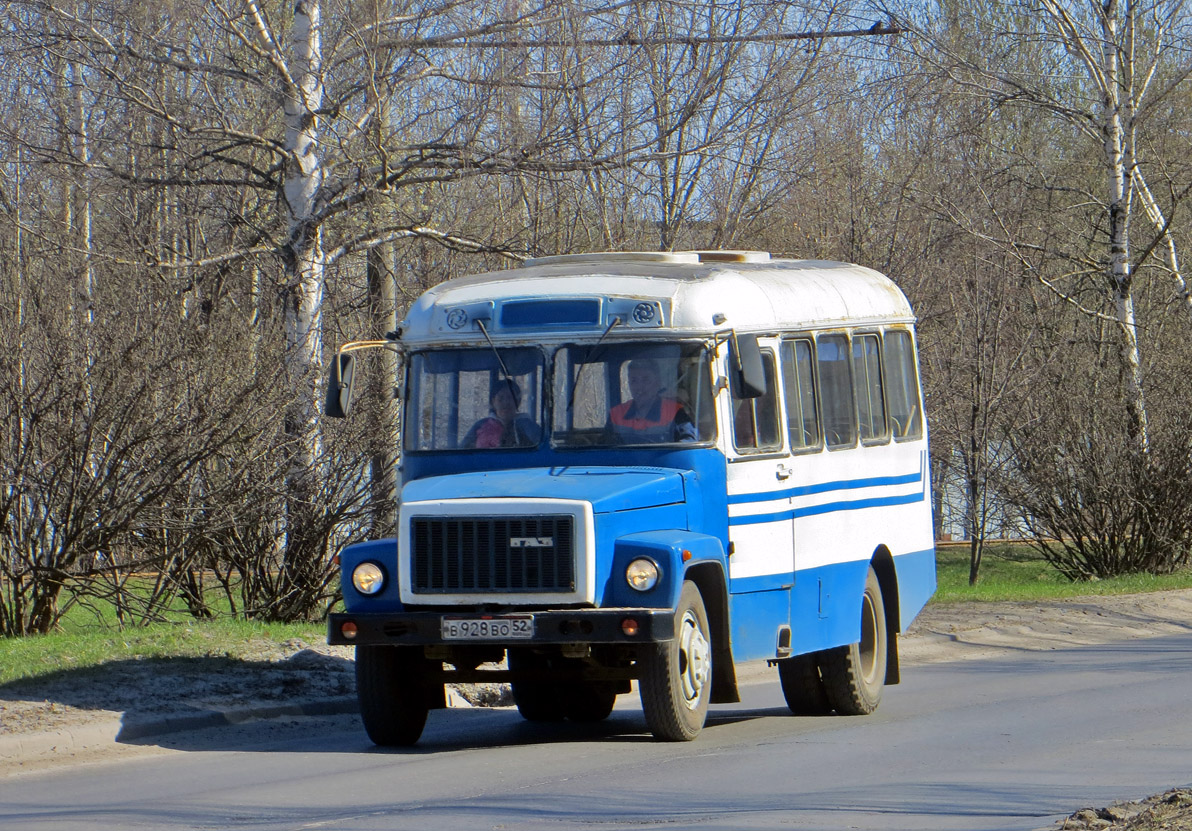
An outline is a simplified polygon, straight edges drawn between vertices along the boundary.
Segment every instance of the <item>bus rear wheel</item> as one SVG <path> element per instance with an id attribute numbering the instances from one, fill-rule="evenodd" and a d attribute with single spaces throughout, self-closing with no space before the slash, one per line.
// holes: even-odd
<path id="1" fill-rule="evenodd" d="M 675 638 L 647 649 L 639 659 L 641 670 L 639 681 L 640 694 L 647 725 L 656 738 L 667 741 L 690 741 L 698 735 L 704 724 L 710 699 L 712 676 L 712 653 L 710 629 L 702 596 L 693 582 L 685 581 L 675 615 Z"/>
<path id="2" fill-rule="evenodd" d="M 880 582 L 871 566 L 868 572 L 861 605 L 860 642 L 820 652 L 820 667 L 825 691 L 833 709 L 840 715 L 865 715 L 873 712 L 880 702 L 887 671 L 887 623 Z"/>
<path id="3" fill-rule="evenodd" d="M 418 647 L 357 646 L 355 665 L 357 694 L 361 718 L 368 736 L 377 746 L 407 746 L 415 744 L 422 734 L 429 712 L 427 689 L 429 664 Z"/>
<path id="4" fill-rule="evenodd" d="M 789 709 L 794 715 L 817 716 L 829 714 L 833 708 L 826 691 L 821 675 L 817 653 L 809 653 L 782 660 L 778 663 L 779 675 L 782 691 Z"/>

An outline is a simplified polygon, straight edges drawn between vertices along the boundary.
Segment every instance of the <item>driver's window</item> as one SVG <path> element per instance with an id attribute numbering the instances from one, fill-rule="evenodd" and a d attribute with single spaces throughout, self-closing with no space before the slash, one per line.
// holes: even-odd
<path id="1" fill-rule="evenodd" d="M 779 429 L 777 398 L 777 389 L 774 353 L 769 350 L 762 350 L 762 360 L 767 392 L 756 398 L 740 398 L 735 387 L 732 391 L 733 429 L 734 445 L 740 453 L 770 452 L 780 449 L 782 444 Z"/>
<path id="2" fill-rule="evenodd" d="M 556 352 L 554 364 L 552 441 L 560 447 L 628 446 L 712 441 L 716 436 L 708 354 L 705 344 L 696 342 L 625 342 L 621 343 L 564 346 Z"/>

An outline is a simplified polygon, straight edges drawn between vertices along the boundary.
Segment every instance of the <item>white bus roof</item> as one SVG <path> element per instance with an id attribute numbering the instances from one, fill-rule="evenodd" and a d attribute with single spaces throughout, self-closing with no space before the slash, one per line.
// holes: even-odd
<path id="1" fill-rule="evenodd" d="M 402 325 L 402 340 L 408 343 L 440 343 L 483 340 L 480 324 L 493 338 L 569 339 L 587 333 L 601 334 L 617 319 L 609 337 L 640 336 L 663 330 L 673 334 L 700 336 L 729 330 L 762 332 L 884 323 L 912 323 L 915 317 L 904 294 L 889 278 L 869 268 L 841 262 L 773 259 L 765 252 L 718 251 L 714 252 L 625 252 L 558 256 L 529 260 L 521 267 L 449 280 L 427 291 L 414 303 Z"/>

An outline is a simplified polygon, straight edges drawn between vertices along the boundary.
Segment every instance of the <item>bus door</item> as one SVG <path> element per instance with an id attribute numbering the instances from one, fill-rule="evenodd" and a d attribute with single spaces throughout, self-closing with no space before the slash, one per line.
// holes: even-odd
<path id="1" fill-rule="evenodd" d="M 730 555 L 729 562 L 730 592 L 734 594 L 789 589 L 794 578 L 794 546 L 792 505 L 788 481 L 792 475 L 791 460 L 783 439 L 776 357 L 773 346 L 762 346 L 762 356 L 766 385 L 766 394 L 756 398 L 742 398 L 730 382 L 728 429 L 722 432 L 726 444 Z"/>

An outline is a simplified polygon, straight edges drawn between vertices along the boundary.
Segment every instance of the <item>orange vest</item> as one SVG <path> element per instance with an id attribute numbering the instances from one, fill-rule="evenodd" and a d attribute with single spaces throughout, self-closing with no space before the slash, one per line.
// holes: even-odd
<path id="1" fill-rule="evenodd" d="M 627 413 L 634 404 L 632 400 L 613 407 L 610 412 L 610 420 L 615 426 L 636 431 L 647 431 L 671 424 L 681 409 L 681 405 L 673 399 L 662 398 L 658 402 L 658 420 L 638 416 L 628 417 Z"/>

